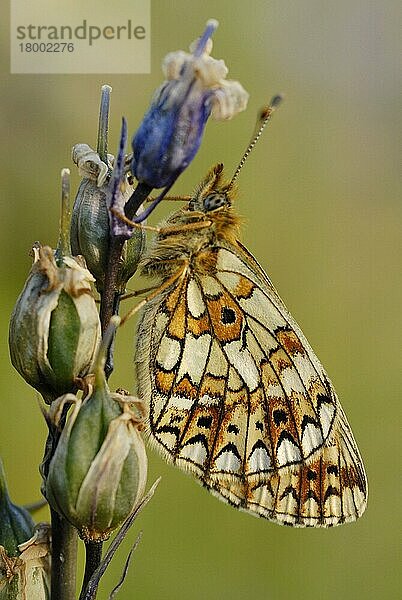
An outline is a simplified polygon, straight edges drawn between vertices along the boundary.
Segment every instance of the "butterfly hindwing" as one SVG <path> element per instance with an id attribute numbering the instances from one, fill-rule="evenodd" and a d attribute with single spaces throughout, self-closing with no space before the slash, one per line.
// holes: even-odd
<path id="1" fill-rule="evenodd" d="M 208 268 L 197 268 L 197 261 L 174 285 L 147 304 L 139 325 L 137 355 L 139 393 L 145 399 L 150 399 L 149 428 L 151 438 L 167 457 L 180 467 L 190 470 L 216 495 L 237 507 L 278 522 L 294 525 L 328 526 L 357 518 L 365 507 L 365 478 L 357 448 L 330 381 L 300 329 L 285 307 L 268 278 L 253 257 L 240 245 L 220 244 L 203 251 L 203 262 Z"/>
<path id="2" fill-rule="evenodd" d="M 320 451 L 304 463 L 277 470 L 268 478 L 255 483 L 232 481 L 226 480 L 210 485 L 212 493 L 236 507 L 284 525 L 300 526 L 327 527 L 356 520 L 364 511 L 366 503 L 366 481 L 359 454 L 343 414 L 339 417 L 339 429 L 334 427 L 334 435 L 329 438 Z"/>

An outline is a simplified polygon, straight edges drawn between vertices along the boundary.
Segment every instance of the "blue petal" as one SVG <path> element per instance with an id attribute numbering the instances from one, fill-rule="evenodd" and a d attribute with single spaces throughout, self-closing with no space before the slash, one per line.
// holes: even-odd
<path id="1" fill-rule="evenodd" d="M 124 207 L 126 200 L 122 193 L 122 187 L 125 183 L 124 163 L 125 157 L 125 150 L 127 139 L 127 123 L 123 116 L 119 146 L 107 192 L 107 204 L 109 209 L 113 208 L 119 213 L 124 214 Z M 117 236 L 122 236 L 128 239 L 132 236 L 132 227 L 131 227 L 111 212 L 109 210 L 109 216 L 112 235 Z"/>
<path id="2" fill-rule="evenodd" d="M 205 125 L 210 113 L 210 109 L 208 101 L 209 92 L 197 95 L 196 100 L 186 101 L 190 90 L 176 103 L 168 102 L 169 108 L 165 110 L 166 98 L 174 93 L 174 87 L 178 85 L 178 81 L 170 81 L 163 86 L 157 99 L 150 107 L 133 139 L 133 154 L 132 171 L 137 180 L 156 188 L 160 188 L 170 185 L 188 165 L 194 157 L 200 145 Z"/>

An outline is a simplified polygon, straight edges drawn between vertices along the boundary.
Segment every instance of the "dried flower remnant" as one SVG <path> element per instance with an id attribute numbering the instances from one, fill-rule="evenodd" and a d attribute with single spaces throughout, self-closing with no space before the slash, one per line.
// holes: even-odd
<path id="1" fill-rule="evenodd" d="M 79 175 L 83 178 L 87 178 L 96 181 L 97 186 L 101 187 L 105 184 L 112 169 L 114 157 L 110 154 L 107 154 L 107 163 L 102 160 L 98 153 L 86 144 L 80 143 L 73 146 L 72 153 L 72 160 L 77 165 Z"/>
<path id="2" fill-rule="evenodd" d="M 35 527 L 33 520 L 27 510 L 11 502 L 7 488 L 3 466 L 0 459 L 0 599 L 11 600 L 20 600 L 24 598 L 41 600 L 48 597 L 50 562 L 49 537 L 46 533 L 50 530 L 48 524 L 42 524 Z"/>
<path id="3" fill-rule="evenodd" d="M 51 559 L 50 526 L 45 523 L 39 523 L 35 528 L 32 536 L 18 546 L 18 556 L 10 556 L 4 547 L 0 544 L 0 598 L 6 600 L 44 600 L 50 598 L 50 575 Z"/>
<path id="4" fill-rule="evenodd" d="M 211 36 L 218 25 L 217 21 L 209 20 L 202 36 L 191 46 L 192 54 L 181 51 L 171 53 L 166 56 L 163 65 L 163 70 L 167 79 L 156 92 L 152 103 L 132 141 L 133 149 L 132 172 L 138 181 L 154 188 L 164 188 L 162 194 L 135 221 L 141 221 L 149 214 L 193 159 L 200 145 L 207 120 L 210 115 L 219 120 L 229 119 L 246 108 L 249 95 L 237 81 L 225 80 L 228 70 L 223 60 L 213 59 L 210 55 L 212 48 Z"/>

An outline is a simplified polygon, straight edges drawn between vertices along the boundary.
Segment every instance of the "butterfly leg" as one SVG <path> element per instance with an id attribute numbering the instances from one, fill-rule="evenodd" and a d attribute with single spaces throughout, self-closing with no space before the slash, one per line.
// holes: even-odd
<path id="1" fill-rule="evenodd" d="M 189 223 L 176 226 L 170 226 L 166 227 L 158 228 L 158 233 L 165 236 L 167 235 L 171 235 L 185 231 L 191 231 L 198 230 L 210 227 L 212 225 L 212 221 L 209 220 L 205 221 L 200 221 L 193 223 Z"/>
<path id="2" fill-rule="evenodd" d="M 124 300 L 138 296 L 149 292 L 155 289 L 155 285 L 150 287 L 141 289 L 130 292 L 123 295 L 120 298 L 121 301 Z"/>
<path id="3" fill-rule="evenodd" d="M 112 208 L 109 210 L 118 218 L 125 223 L 132 227 L 154 232 L 164 235 L 169 235 L 179 233 L 183 231 L 196 230 L 203 229 L 211 226 L 212 224 L 211 220 L 205 221 L 199 221 L 194 223 L 190 223 L 184 224 L 178 226 L 160 227 L 156 227 L 145 225 L 141 223 L 137 223 L 129 219 L 123 214 L 119 212 L 116 209 Z M 199 218 L 199 214 L 195 214 L 195 218 Z"/>
<path id="4" fill-rule="evenodd" d="M 122 325 L 142 308 L 146 304 L 156 297 L 159 294 L 170 287 L 174 283 L 184 275 L 186 271 L 189 264 L 189 260 L 183 260 L 183 266 L 175 273 L 165 281 L 159 286 L 153 289 L 153 291 L 127 313 L 121 320 L 121 325 Z"/>
<path id="5" fill-rule="evenodd" d="M 148 231 L 156 232 L 158 233 L 159 232 L 159 228 L 146 225 L 144 225 L 141 223 L 137 223 L 127 218 L 124 214 L 120 212 L 116 209 L 112 207 L 111 206 L 110 211 L 113 215 L 114 215 L 120 220 L 132 227 Z"/>

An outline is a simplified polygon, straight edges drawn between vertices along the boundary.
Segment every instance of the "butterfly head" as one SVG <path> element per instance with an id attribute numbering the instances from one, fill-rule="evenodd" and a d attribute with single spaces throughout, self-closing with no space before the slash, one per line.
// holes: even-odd
<path id="1" fill-rule="evenodd" d="M 231 208 L 236 191 L 235 187 L 223 179 L 223 164 L 219 163 L 210 169 L 206 176 L 197 187 L 189 204 L 188 209 L 191 211 L 195 211 L 210 215 L 218 211 L 220 212 Z"/>

